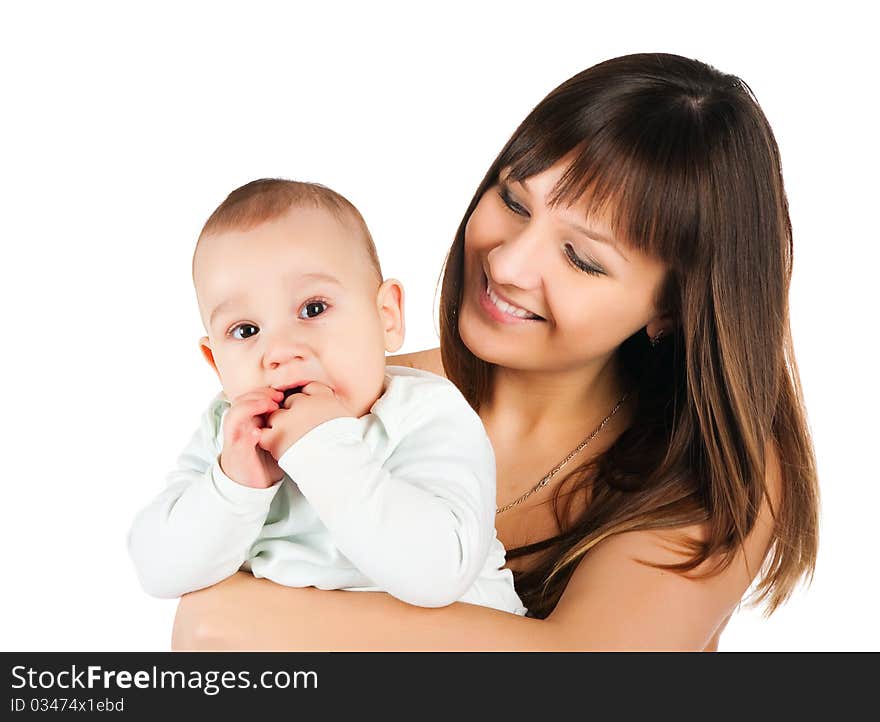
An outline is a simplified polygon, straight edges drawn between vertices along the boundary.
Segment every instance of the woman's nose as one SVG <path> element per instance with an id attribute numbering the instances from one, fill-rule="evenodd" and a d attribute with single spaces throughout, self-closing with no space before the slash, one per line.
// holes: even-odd
<path id="1" fill-rule="evenodd" d="M 542 269 L 545 261 L 543 257 L 546 252 L 546 243 L 542 242 L 538 229 L 533 228 L 531 224 L 519 233 L 506 239 L 487 253 L 490 277 L 497 285 L 514 286 L 525 290 L 537 288 L 541 285 Z"/>

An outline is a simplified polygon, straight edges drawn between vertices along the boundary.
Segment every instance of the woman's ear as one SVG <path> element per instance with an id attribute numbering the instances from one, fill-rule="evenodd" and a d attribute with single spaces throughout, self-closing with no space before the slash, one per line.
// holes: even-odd
<path id="1" fill-rule="evenodd" d="M 210 346 L 210 342 L 209 337 L 205 336 L 199 340 L 200 351 L 207 362 L 212 368 L 220 379 L 220 374 L 213 356 L 213 352 Z"/>
<path id="2" fill-rule="evenodd" d="M 662 337 L 667 337 L 671 335 L 675 327 L 674 319 L 670 316 L 657 316 L 646 324 L 647 335 L 649 339 L 654 339 L 659 335 Z"/>
<path id="3" fill-rule="evenodd" d="M 385 350 L 392 353 L 397 351 L 402 346 L 405 334 L 404 305 L 404 291 L 400 282 L 393 278 L 383 281 L 377 293 L 377 306 L 383 327 Z"/>

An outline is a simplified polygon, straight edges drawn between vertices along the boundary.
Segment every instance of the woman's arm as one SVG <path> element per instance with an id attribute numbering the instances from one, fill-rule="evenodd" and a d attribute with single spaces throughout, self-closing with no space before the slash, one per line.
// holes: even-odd
<path id="1" fill-rule="evenodd" d="M 383 593 L 286 587 L 240 572 L 213 587 L 186 595 L 179 604 L 172 639 L 172 650 L 278 650 L 301 651 L 546 650 L 564 648 L 561 631 L 551 622 L 526 618 L 489 608 L 458 602 L 442 608 L 414 607 Z"/>
<path id="2" fill-rule="evenodd" d="M 374 650 L 520 650 L 700 650 L 717 647 L 717 635 L 739 603 L 761 565 L 771 539 L 773 519 L 765 499 L 755 526 L 732 562 L 723 572 L 698 580 L 644 565 L 637 560 L 671 564 L 686 559 L 673 545 L 680 534 L 700 537 L 704 530 L 699 526 L 672 532 L 639 531 L 617 535 L 598 544 L 578 565 L 553 613 L 545 620 L 531 619 L 460 602 L 436 610 L 410 606 L 382 593 L 287 588 L 240 573 L 210 588 L 184 596 L 177 611 L 172 641 L 172 649 Z M 781 497 L 778 458 L 772 447 L 768 446 L 767 486 L 775 509 Z M 705 562 L 709 569 L 715 560 Z"/>
<path id="3" fill-rule="evenodd" d="M 445 607 L 431 609 L 408 605 L 386 594 L 283 587 L 241 572 L 211 588 L 183 596 L 179 606 L 171 644 L 174 650 L 477 651 L 700 650 L 717 647 L 716 631 L 735 608 L 751 580 L 744 572 L 741 554 L 729 568 L 715 577 L 696 581 L 639 564 L 634 558 L 665 562 L 682 559 L 673 555 L 653 532 L 633 532 L 605 541 L 580 563 L 554 612 L 545 620 L 525 618 L 488 608 L 458 602 Z M 754 533 L 747 544 L 758 545 Z"/>
<path id="4" fill-rule="evenodd" d="M 208 589 L 189 594 L 180 601 L 171 644 L 174 650 L 211 649 L 237 649 L 353 651 L 360 650 L 447 650 L 451 651 L 700 650 L 717 647 L 717 634 L 739 602 L 760 566 L 768 547 L 773 523 L 766 500 L 755 527 L 732 563 L 721 573 L 702 579 L 692 579 L 641 564 L 637 560 L 667 563 L 685 559 L 670 543 L 675 540 L 670 533 L 641 531 L 617 535 L 600 543 L 578 565 L 553 613 L 545 620 L 531 619 L 460 602 L 436 610 L 410 606 L 385 594 L 284 587 L 240 573 Z M 768 483 L 775 509 L 779 498 L 779 470 L 775 455 L 769 454 Z M 682 531 L 698 535 L 703 531 L 696 527 Z"/>

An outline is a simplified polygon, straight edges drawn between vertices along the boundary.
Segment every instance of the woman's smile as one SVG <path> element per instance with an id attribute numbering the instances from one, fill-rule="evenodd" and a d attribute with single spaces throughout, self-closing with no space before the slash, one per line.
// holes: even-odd
<path id="1" fill-rule="evenodd" d="M 481 272 L 481 278 L 478 305 L 490 319 L 498 322 L 512 324 L 519 324 L 531 322 L 541 322 L 546 320 L 527 310 L 513 305 L 502 299 L 499 295 L 491 286 L 485 273 Z"/>

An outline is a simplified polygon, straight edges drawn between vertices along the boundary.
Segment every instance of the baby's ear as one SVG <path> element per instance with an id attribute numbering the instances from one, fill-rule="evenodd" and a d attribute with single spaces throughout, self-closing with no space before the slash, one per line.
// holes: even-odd
<path id="1" fill-rule="evenodd" d="M 205 336 L 199 340 L 200 351 L 207 362 L 214 370 L 220 378 L 219 370 L 218 370 L 213 356 L 213 352 L 210 346 L 210 342 L 209 337 Z"/>
<path id="2" fill-rule="evenodd" d="M 385 351 L 393 353 L 400 349 L 403 343 L 405 332 L 404 307 L 404 290 L 400 282 L 392 278 L 384 281 L 379 288 L 377 295 L 377 307 L 382 321 L 385 345 Z"/>

